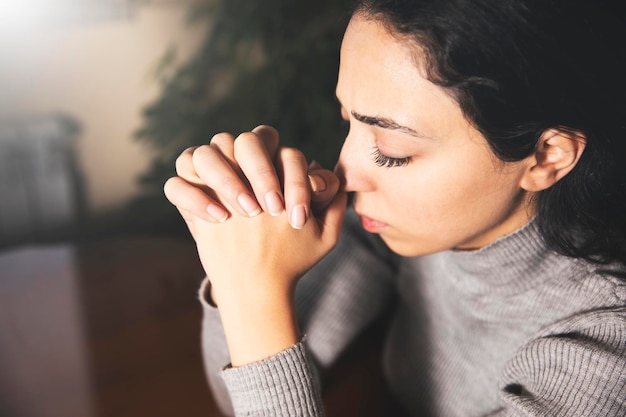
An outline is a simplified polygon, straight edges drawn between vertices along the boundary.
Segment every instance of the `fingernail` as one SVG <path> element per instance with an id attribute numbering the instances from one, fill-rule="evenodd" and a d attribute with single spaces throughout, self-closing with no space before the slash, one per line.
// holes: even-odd
<path id="1" fill-rule="evenodd" d="M 313 192 L 318 192 L 325 191 L 327 186 L 325 181 L 321 176 L 313 174 L 309 174 L 308 176 L 311 187 Z"/>
<path id="2" fill-rule="evenodd" d="M 257 202 L 253 197 L 245 193 L 243 193 L 238 196 L 237 200 L 242 209 L 247 213 L 249 217 L 253 217 L 261 213 L 261 209 Z"/>
<path id="3" fill-rule="evenodd" d="M 283 211 L 283 201 L 280 194 L 275 191 L 271 191 L 266 194 L 265 199 L 267 207 L 269 212 L 271 216 L 276 216 L 280 215 Z"/>
<path id="4" fill-rule="evenodd" d="M 206 209 L 206 210 L 210 216 L 220 223 L 224 222 L 228 217 L 229 213 L 223 208 L 214 204 L 210 204 Z"/>
<path id="5" fill-rule="evenodd" d="M 298 205 L 293 207 L 291 211 L 290 222 L 291 226 L 295 229 L 302 229 L 306 222 L 306 208 L 302 205 Z"/>

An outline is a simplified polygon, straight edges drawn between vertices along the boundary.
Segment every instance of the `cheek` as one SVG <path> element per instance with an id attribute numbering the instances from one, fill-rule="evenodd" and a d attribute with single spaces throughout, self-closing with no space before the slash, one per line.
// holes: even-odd
<path id="1" fill-rule="evenodd" d="M 421 211 L 425 214 L 432 212 L 439 212 L 443 209 L 453 207 L 467 195 L 471 193 L 475 180 L 466 172 L 451 165 L 423 160 L 411 162 L 414 166 L 410 166 L 405 169 L 399 168 L 395 174 L 386 179 L 386 185 L 384 189 L 388 191 L 388 198 L 395 201 L 398 206 L 405 207 L 412 207 Z"/>
<path id="2" fill-rule="evenodd" d="M 514 193 L 514 181 L 494 169 L 491 161 L 481 161 L 471 164 L 467 157 L 461 160 L 451 161 L 415 161 L 414 165 L 405 170 L 399 169 L 391 175 L 385 176 L 381 183 L 382 197 L 389 209 L 406 224 L 413 223 L 429 224 L 437 229 L 462 226 L 465 221 L 475 221 L 476 217 L 493 215 L 498 211 L 503 210 Z"/>

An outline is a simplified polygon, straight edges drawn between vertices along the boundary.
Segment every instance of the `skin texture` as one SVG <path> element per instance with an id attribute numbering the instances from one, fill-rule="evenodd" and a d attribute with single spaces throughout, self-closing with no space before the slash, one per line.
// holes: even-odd
<path id="1" fill-rule="evenodd" d="M 296 281 L 334 246 L 337 242 L 346 205 L 346 193 L 338 193 L 323 214 L 310 218 L 301 229 L 293 228 L 289 223 L 285 212 L 278 216 L 262 213 L 253 217 L 236 216 L 219 224 L 202 221 L 188 222 L 197 246 L 201 262 L 211 282 L 213 299 L 219 308 L 224 327 L 233 366 L 237 366 L 266 358 L 298 342 L 301 338 L 297 325 L 293 303 L 293 295 Z"/>
<path id="2" fill-rule="evenodd" d="M 337 243 L 346 206 L 346 192 L 354 192 L 354 206 L 368 232 L 378 233 L 393 251 L 404 256 L 422 255 L 450 249 L 467 250 L 482 247 L 526 224 L 534 214 L 533 195 L 557 182 L 575 166 L 585 148 L 585 138 L 575 133 L 549 129 L 542 135 L 533 154 L 520 162 L 506 163 L 497 159 L 480 133 L 469 123 L 452 97 L 422 76 L 420 58 L 415 47 L 391 35 L 381 23 L 357 15 L 350 21 L 342 45 L 337 94 L 350 129 L 334 173 L 307 162 L 300 150 L 278 147 L 278 131 L 265 125 L 236 137 L 226 133 L 215 135 L 209 144 L 185 150 L 176 162 L 177 175 L 164 184 L 165 196 L 178 208 L 197 244 L 198 253 L 212 286 L 211 294 L 220 311 L 234 367 L 272 356 L 301 339 L 295 318 L 293 293 L 297 280 Z M 278 198 L 269 202 L 268 195 Z"/>
<path id="3" fill-rule="evenodd" d="M 346 193 L 338 192 L 339 181 L 334 174 L 313 164 L 307 165 L 304 155 L 294 148 L 278 148 L 278 133 L 269 126 L 261 126 L 236 138 L 225 133 L 214 136 L 210 144 L 185 150 L 177 160 L 177 175 L 165 184 L 165 195 L 177 206 L 196 243 L 200 259 L 211 284 L 211 295 L 220 312 L 233 366 L 239 366 L 266 358 L 298 342 L 301 337 L 295 317 L 293 294 L 296 281 L 336 244 L 346 208 Z M 264 198 L 269 193 L 283 193 L 271 186 L 280 186 L 279 178 L 284 186 L 284 202 L 291 210 L 280 208 L 273 210 Z M 255 205 L 241 204 L 241 195 L 256 196 Z M 218 206 L 228 214 L 224 219 L 211 214 Z"/>
<path id="4" fill-rule="evenodd" d="M 481 247 L 527 223 L 533 214 L 528 193 L 520 185 L 527 168 L 528 162 L 505 163 L 496 159 L 484 138 L 465 118 L 456 102 L 442 89 L 426 80 L 416 63 L 415 52 L 389 34 L 382 24 L 361 18 L 354 18 L 348 27 L 343 42 L 337 92 L 342 108 L 343 118 L 350 121 L 350 131 L 341 152 L 337 169 L 344 181 L 346 190 L 355 192 L 355 209 L 395 252 L 409 256 L 426 254 L 452 248 L 469 249 Z M 403 166 L 377 166 L 372 157 L 375 148 L 388 157 L 410 160 Z M 383 119 L 394 124 L 374 123 L 371 119 Z"/>

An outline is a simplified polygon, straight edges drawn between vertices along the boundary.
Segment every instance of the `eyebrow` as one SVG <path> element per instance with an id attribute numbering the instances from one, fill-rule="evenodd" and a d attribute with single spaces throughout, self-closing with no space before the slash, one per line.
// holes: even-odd
<path id="1" fill-rule="evenodd" d="M 417 131 L 409 127 L 400 124 L 393 120 L 388 118 L 371 116 L 362 115 L 354 111 L 350 112 L 354 118 L 359 121 L 368 125 L 380 127 L 384 129 L 393 130 L 408 134 L 416 137 L 425 138 L 425 136 L 421 134 Z"/>
<path id="2" fill-rule="evenodd" d="M 430 137 L 421 133 L 415 129 L 402 125 L 390 118 L 374 116 L 369 116 L 363 115 L 354 111 L 351 111 L 351 115 L 358 121 L 372 126 L 376 126 L 385 129 L 397 131 L 416 137 L 416 138 L 429 139 Z M 334 97 L 342 109 L 345 109 L 338 94 Z"/>

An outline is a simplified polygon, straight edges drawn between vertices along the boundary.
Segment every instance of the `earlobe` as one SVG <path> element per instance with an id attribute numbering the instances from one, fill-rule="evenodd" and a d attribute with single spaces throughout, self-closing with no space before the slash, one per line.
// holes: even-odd
<path id="1" fill-rule="evenodd" d="M 536 192 L 545 190 L 567 175 L 577 164 L 583 152 L 586 145 L 586 139 L 584 135 L 579 132 L 575 131 L 552 129 L 548 129 L 542 135 L 538 142 L 537 147 L 533 154 L 528 157 L 529 166 L 521 180 L 520 185 L 525 191 Z"/>

